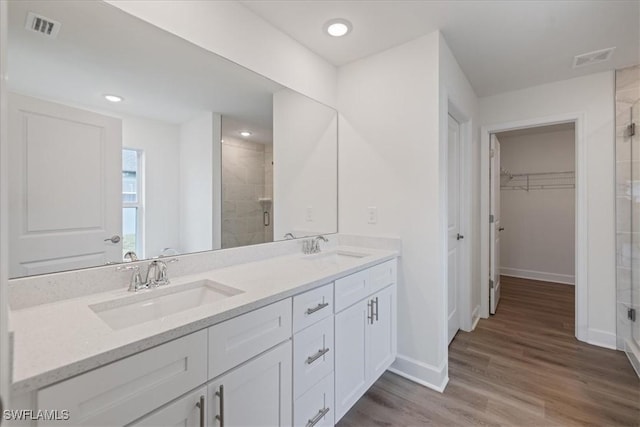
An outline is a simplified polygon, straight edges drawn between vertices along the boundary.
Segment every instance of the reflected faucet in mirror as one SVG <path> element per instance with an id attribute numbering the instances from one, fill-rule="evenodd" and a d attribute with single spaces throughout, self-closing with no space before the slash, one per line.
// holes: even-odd
<path id="1" fill-rule="evenodd" d="M 123 258 L 125 262 L 132 262 L 140 260 L 138 258 L 138 257 L 134 251 L 129 251 L 124 254 Z"/>

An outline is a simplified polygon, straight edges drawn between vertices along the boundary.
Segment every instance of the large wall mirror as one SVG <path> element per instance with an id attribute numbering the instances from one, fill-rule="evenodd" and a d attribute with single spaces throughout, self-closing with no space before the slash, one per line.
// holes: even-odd
<path id="1" fill-rule="evenodd" d="M 9 133 L 9 170 L 10 274 L 13 278 L 128 261 L 269 242 L 286 238 L 337 232 L 337 114 L 334 110 L 100 1 L 9 1 L 8 79 Z"/>

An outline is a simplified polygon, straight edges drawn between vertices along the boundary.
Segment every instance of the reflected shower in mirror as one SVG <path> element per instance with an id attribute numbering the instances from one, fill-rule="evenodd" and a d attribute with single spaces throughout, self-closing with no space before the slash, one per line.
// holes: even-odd
<path id="1" fill-rule="evenodd" d="M 8 77 L 9 105 L 9 243 L 10 277 L 19 277 L 142 259 L 277 241 L 289 233 L 297 237 L 337 232 L 337 113 L 332 109 L 126 13 L 104 1 L 23 1 L 9 2 Z"/>

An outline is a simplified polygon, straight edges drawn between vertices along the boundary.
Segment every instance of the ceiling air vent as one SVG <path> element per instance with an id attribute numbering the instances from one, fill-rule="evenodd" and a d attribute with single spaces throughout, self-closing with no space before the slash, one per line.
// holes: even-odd
<path id="1" fill-rule="evenodd" d="M 27 16 L 25 27 L 27 30 L 42 34 L 48 37 L 53 38 L 57 36 L 61 26 L 61 23 L 58 22 L 32 12 L 29 12 Z"/>
<path id="2" fill-rule="evenodd" d="M 573 63 L 573 68 L 577 68 L 585 66 L 602 62 L 608 61 L 614 53 L 615 47 L 604 49 L 591 52 L 575 56 Z"/>

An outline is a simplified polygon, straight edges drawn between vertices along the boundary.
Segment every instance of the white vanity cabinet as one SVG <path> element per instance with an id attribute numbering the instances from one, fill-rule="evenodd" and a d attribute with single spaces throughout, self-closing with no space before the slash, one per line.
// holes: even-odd
<path id="1" fill-rule="evenodd" d="M 292 426 L 332 426 L 342 417 L 393 362 L 396 354 L 396 260 L 393 259 L 356 272 L 327 284 L 239 315 L 214 325 L 22 396 L 18 399 L 25 409 L 68 409 L 72 418 L 55 422 L 41 420 L 22 424 L 37 427 L 52 425 L 113 426 L 187 426 L 191 427 Z"/>
<path id="2" fill-rule="evenodd" d="M 349 277 L 336 281 L 336 308 L 346 305 L 340 301 L 339 295 L 345 295 L 351 300 L 354 292 L 349 292 L 348 286 L 354 286 L 359 294 L 369 295 L 336 313 L 335 320 L 335 422 L 339 421 L 342 417 L 393 362 L 397 353 L 396 334 L 397 315 L 396 310 L 396 260 L 378 265 L 359 273 L 356 281 Z M 347 288 L 338 290 L 340 285 Z"/>

